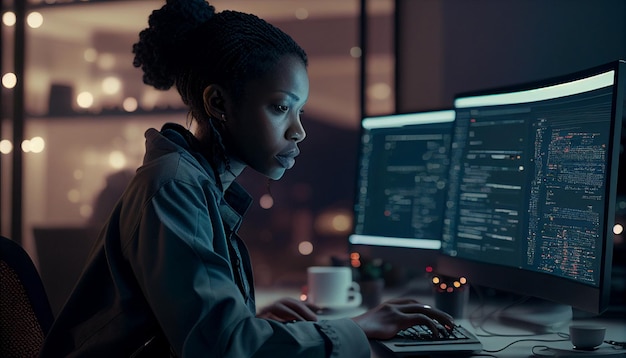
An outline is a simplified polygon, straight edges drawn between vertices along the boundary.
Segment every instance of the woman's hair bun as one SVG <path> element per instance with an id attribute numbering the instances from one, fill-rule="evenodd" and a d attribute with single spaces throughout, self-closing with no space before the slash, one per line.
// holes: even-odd
<path id="1" fill-rule="evenodd" d="M 189 43 L 188 38 L 193 30 L 209 20 L 215 15 L 215 8 L 204 0 L 167 0 L 165 5 L 159 9 L 153 11 L 148 20 L 149 26 L 140 32 L 138 42 L 133 45 L 134 60 L 133 65 L 143 70 L 143 82 L 158 89 L 166 90 L 174 85 L 176 76 L 191 55 L 189 51 L 184 50 Z"/>

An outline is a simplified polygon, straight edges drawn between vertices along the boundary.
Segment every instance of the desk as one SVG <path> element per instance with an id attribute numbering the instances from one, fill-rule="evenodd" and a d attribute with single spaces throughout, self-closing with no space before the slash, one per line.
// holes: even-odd
<path id="1" fill-rule="evenodd" d="M 480 330 L 473 329 L 468 319 L 456 321 L 476 334 L 483 344 L 483 352 L 468 357 L 491 357 L 514 358 L 541 357 L 579 357 L 584 358 L 605 356 L 618 357 L 626 357 L 626 350 L 617 350 L 612 346 L 605 343 L 594 352 L 583 352 L 573 350 L 570 341 L 556 334 L 541 334 L 529 336 L 521 336 L 524 332 L 517 332 L 502 324 L 497 332 L 501 335 L 511 334 L 511 336 L 487 336 L 480 334 Z M 605 340 L 625 341 L 626 333 L 626 327 L 622 321 L 606 319 L 585 320 L 590 323 L 604 325 L 607 329 Z M 372 358 L 389 358 L 394 357 L 376 345 L 372 345 Z M 559 332 L 567 332 L 569 323 Z M 576 324 L 583 321 L 576 320 Z M 550 347 L 549 351 L 544 347 Z M 513 336 L 519 333 L 520 336 Z"/>
<path id="2" fill-rule="evenodd" d="M 532 334 L 528 331 L 512 326 L 504 324 L 494 319 L 488 319 L 482 322 L 486 315 L 499 307 L 487 304 L 481 308 L 482 312 L 477 315 L 474 307 L 470 306 L 468 313 L 470 317 L 456 320 L 459 324 L 476 334 L 483 344 L 484 351 L 470 357 L 489 357 L 520 358 L 549 356 L 558 357 L 579 357 L 583 358 L 601 356 L 613 356 L 617 353 L 621 353 L 620 357 L 626 357 L 626 350 L 616 350 L 610 345 L 605 343 L 594 352 L 586 352 L 574 351 L 570 342 L 556 333 L 546 334 Z M 558 323 L 553 326 L 554 332 L 568 333 L 568 327 L 573 322 L 599 324 L 607 328 L 605 340 L 626 341 L 626 323 L 623 318 L 595 318 L 575 319 Z M 287 297 L 299 298 L 298 289 L 286 288 L 257 290 L 257 306 L 262 307 L 280 298 Z M 365 312 L 365 308 L 360 307 L 348 311 L 336 312 L 324 316 L 325 319 L 352 317 Z M 372 358 L 389 358 L 394 357 L 379 346 L 372 344 Z M 422 293 L 418 299 L 427 304 L 433 304 L 433 297 Z M 395 297 L 402 294 L 401 291 L 389 290 L 385 295 L 384 299 Z M 562 350 L 558 355 L 553 351 L 545 351 L 541 346 Z M 487 332 L 497 332 L 498 336 L 492 335 L 487 335 Z"/>

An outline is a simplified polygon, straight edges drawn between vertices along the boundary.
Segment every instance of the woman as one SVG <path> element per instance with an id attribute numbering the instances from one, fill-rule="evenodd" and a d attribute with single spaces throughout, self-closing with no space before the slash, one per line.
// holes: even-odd
<path id="1" fill-rule="evenodd" d="M 419 323 L 431 325 L 435 329 L 433 318 L 448 326 L 453 323 L 447 314 L 410 300 L 387 302 L 358 317 L 334 320 L 316 320 L 315 307 L 293 299 L 284 299 L 257 312 L 249 256 L 237 230 L 251 198 L 234 180 L 247 166 L 275 181 L 292 167 L 299 152 L 298 145 L 306 136 L 300 116 L 309 94 L 306 54 L 287 34 L 253 15 L 230 11 L 218 12 L 203 0 L 169 0 L 162 8 L 153 12 L 133 49 L 135 66 L 143 70 L 145 83 L 164 90 L 175 85 L 196 126 L 194 133 L 178 125 L 168 123 L 159 131 L 150 128 L 146 133 L 146 153 L 144 161 L 113 211 L 101 234 L 79 283 L 56 321 L 43 347 L 42 356 L 126 357 L 131 356 L 230 357 L 369 356 L 368 338 L 390 338 L 400 329 Z"/>

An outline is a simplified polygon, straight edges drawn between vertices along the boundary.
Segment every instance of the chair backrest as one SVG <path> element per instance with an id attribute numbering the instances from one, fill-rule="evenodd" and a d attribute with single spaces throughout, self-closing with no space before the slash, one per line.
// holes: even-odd
<path id="1" fill-rule="evenodd" d="M 0 357 L 36 357 L 40 351 L 43 341 L 53 322 L 54 318 L 43 284 L 36 268 L 27 252 L 18 243 L 0 235 L 0 298 Z"/>

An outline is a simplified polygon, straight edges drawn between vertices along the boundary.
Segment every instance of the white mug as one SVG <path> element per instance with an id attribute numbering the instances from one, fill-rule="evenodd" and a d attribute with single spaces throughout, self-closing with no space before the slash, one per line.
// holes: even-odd
<path id="1" fill-rule="evenodd" d="M 307 284 L 308 288 L 307 297 L 307 301 L 323 308 L 346 308 L 359 306 L 362 302 L 362 298 L 359 285 L 352 278 L 352 271 L 350 267 L 334 266 L 312 266 L 307 269 Z"/>

